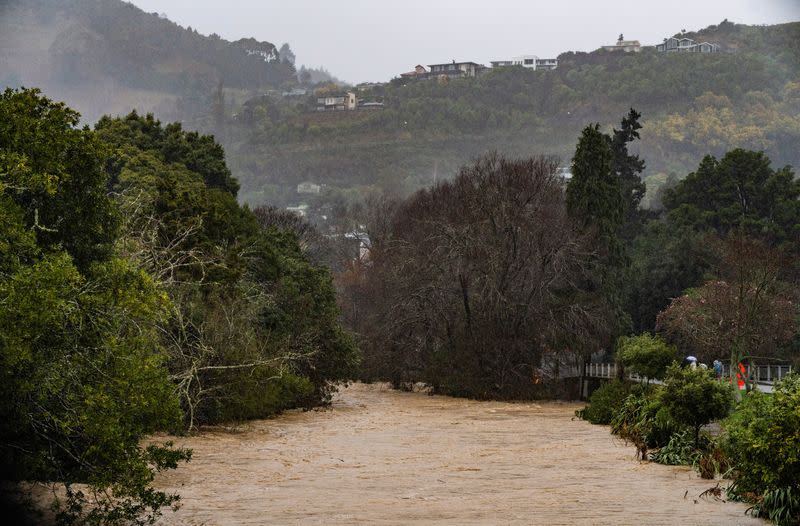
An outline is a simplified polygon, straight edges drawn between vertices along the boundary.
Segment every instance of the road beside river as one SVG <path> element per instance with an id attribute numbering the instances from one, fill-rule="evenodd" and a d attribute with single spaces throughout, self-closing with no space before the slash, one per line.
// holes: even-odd
<path id="1" fill-rule="evenodd" d="M 698 494 L 715 485 L 685 468 L 635 461 L 635 450 L 610 435 L 607 427 L 590 425 L 573 417 L 580 404 L 482 402 L 389 390 L 386 386 L 357 384 L 340 391 L 330 409 L 306 412 L 291 412 L 274 419 L 249 423 L 236 430 L 210 429 L 191 437 L 176 439 L 176 444 L 194 449 L 193 461 L 157 478 L 157 487 L 182 494 L 182 508 L 176 513 L 166 512 L 161 525 L 313 524 L 584 524 L 707 525 L 766 524 L 743 514 L 747 506 L 700 498 Z"/>

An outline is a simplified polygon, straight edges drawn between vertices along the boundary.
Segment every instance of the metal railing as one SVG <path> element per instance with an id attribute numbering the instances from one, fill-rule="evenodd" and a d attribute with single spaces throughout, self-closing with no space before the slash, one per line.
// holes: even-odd
<path id="1" fill-rule="evenodd" d="M 747 377 L 751 382 L 763 384 L 771 384 L 782 379 L 794 370 L 791 365 L 747 365 L 745 369 Z M 586 376 L 596 378 L 613 378 L 617 377 L 617 363 L 586 363 Z M 729 365 L 723 365 L 722 372 L 722 377 L 728 377 L 730 369 Z M 626 376 L 631 380 L 640 381 L 646 380 L 634 374 L 630 374 Z"/>

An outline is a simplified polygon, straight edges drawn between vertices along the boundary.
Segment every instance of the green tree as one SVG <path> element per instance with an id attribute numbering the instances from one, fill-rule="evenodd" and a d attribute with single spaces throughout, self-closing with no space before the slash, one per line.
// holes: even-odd
<path id="1" fill-rule="evenodd" d="M 103 118 L 96 128 L 99 136 L 115 149 L 111 166 L 113 186 L 126 217 L 121 245 L 128 257 L 157 278 L 174 303 L 173 317 L 162 327 L 170 370 L 178 385 L 189 427 L 199 424 L 269 416 L 287 408 L 328 401 L 334 382 L 354 376 L 358 353 L 352 338 L 340 327 L 331 276 L 326 268 L 310 263 L 301 250 L 296 233 L 258 219 L 252 211 L 238 204 L 233 193 L 217 186 L 209 175 L 209 167 L 197 168 L 196 158 L 222 148 L 207 136 L 208 144 L 197 145 L 195 134 L 182 131 L 179 125 L 161 123 L 151 116 L 129 115 L 121 119 Z M 230 173 L 222 155 L 215 157 L 221 163 L 213 172 L 219 175 Z"/>
<path id="2" fill-rule="evenodd" d="M 645 226 L 641 234 L 636 237 L 629 249 L 631 264 L 626 285 L 626 310 L 630 314 L 634 331 L 655 331 L 658 314 L 670 305 L 672 299 L 681 296 L 685 290 L 702 284 L 705 274 L 709 270 L 714 259 L 707 242 L 702 236 L 688 227 L 678 227 L 664 221 L 650 221 Z"/>
<path id="3" fill-rule="evenodd" d="M 617 361 L 628 370 L 650 379 L 663 379 L 669 365 L 673 363 L 678 357 L 677 350 L 659 337 L 646 333 L 637 336 L 625 337 L 620 337 L 617 344 Z"/>
<path id="4" fill-rule="evenodd" d="M 612 153 L 607 136 L 599 130 L 599 123 L 585 127 L 582 132 L 572 162 L 572 178 L 569 182 L 566 192 L 567 206 L 570 214 L 587 227 L 597 229 L 598 233 L 610 244 L 614 243 L 617 228 L 621 224 L 624 206 L 621 190 L 620 179 L 612 173 Z"/>
<path id="5" fill-rule="evenodd" d="M 624 276 L 627 263 L 625 248 L 619 236 L 619 231 L 624 219 L 625 205 L 622 194 L 620 178 L 612 171 L 612 152 L 609 137 L 599 130 L 599 123 L 585 127 L 578 143 L 572 163 L 572 176 L 566 189 L 566 202 L 568 213 L 579 225 L 591 235 L 597 255 L 594 260 L 590 287 L 590 292 L 599 294 L 611 307 L 615 320 L 612 332 L 617 335 L 626 331 L 630 323 L 630 318 L 623 308 L 623 298 Z"/>
<path id="6" fill-rule="evenodd" d="M 178 497 L 154 490 L 151 485 L 155 473 L 189 458 L 189 452 L 164 445 L 139 446 L 144 435 L 173 428 L 180 421 L 180 409 L 165 368 L 157 334 L 157 323 L 165 317 L 170 303 L 148 275 L 113 255 L 117 218 L 113 204 L 106 196 L 105 150 L 88 129 L 76 129 L 78 114 L 41 96 L 37 90 L 6 91 L 0 99 L 0 232 L 4 233 L 0 272 L 0 451 L 3 479 L 57 481 L 67 484 L 66 502 L 60 502 L 59 517 L 67 522 L 103 523 L 128 521 L 145 522 L 158 515 L 160 507 L 174 503 Z M 87 483 L 91 491 L 87 494 L 73 488 L 75 483 Z"/>
<path id="7" fill-rule="evenodd" d="M 713 421 L 726 417 L 729 413 L 733 403 L 732 388 L 726 383 L 720 382 L 715 379 L 711 370 L 690 367 L 682 368 L 678 364 L 674 364 L 667 369 L 664 388 L 660 393 L 660 400 L 672 420 L 681 425 L 685 425 L 693 430 L 695 447 L 699 447 L 699 435 L 701 427 Z"/>
<path id="8" fill-rule="evenodd" d="M 666 191 L 664 197 L 664 204 L 671 221 L 679 225 L 687 225 L 697 230 L 711 230 L 723 236 L 732 231 L 743 229 L 744 233 L 778 243 L 800 239 L 800 180 L 796 180 L 789 166 L 775 171 L 770 165 L 770 159 L 762 152 L 734 149 L 718 160 L 712 156 L 706 156 L 695 172 L 691 173 L 675 187 Z"/>
<path id="9" fill-rule="evenodd" d="M 65 250 L 83 272 L 94 262 L 107 259 L 111 254 L 119 223 L 113 203 L 106 193 L 104 164 L 107 152 L 101 142 L 85 129 L 78 129 L 79 114 L 60 103 L 55 103 L 42 96 L 37 89 L 15 91 L 8 89 L 0 97 L 0 190 L 17 204 L 23 214 L 25 223 L 36 231 L 37 243 L 47 251 Z M 79 224 L 82 228 L 70 228 Z"/>
<path id="10" fill-rule="evenodd" d="M 619 180 L 621 194 L 623 201 L 623 224 L 621 228 L 621 236 L 628 241 L 634 238 L 641 226 L 642 216 L 639 206 L 646 192 L 646 187 L 640 176 L 646 167 L 645 161 L 637 155 L 631 155 L 628 150 L 628 145 L 640 137 L 638 130 L 642 128 L 639 122 L 642 114 L 631 108 L 629 112 L 622 120 L 620 129 L 614 129 L 610 139 L 612 156 L 611 169 Z"/>

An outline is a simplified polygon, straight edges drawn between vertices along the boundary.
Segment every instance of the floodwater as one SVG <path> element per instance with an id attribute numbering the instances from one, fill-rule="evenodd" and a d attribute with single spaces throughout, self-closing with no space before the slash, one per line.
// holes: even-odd
<path id="1" fill-rule="evenodd" d="M 572 416 L 580 404 L 481 402 L 389 390 L 386 386 L 356 384 L 340 391 L 330 409 L 306 412 L 291 412 L 274 419 L 254 422 L 235 430 L 211 429 L 175 442 L 194 449 L 193 461 L 157 478 L 157 487 L 181 493 L 183 506 L 175 513 L 167 511 L 160 525 L 313 524 L 580 524 L 711 525 L 766 524 L 743 514 L 747 506 L 698 496 L 714 485 L 685 468 L 636 461 L 635 450 L 610 435 L 607 427 L 591 425 Z"/>

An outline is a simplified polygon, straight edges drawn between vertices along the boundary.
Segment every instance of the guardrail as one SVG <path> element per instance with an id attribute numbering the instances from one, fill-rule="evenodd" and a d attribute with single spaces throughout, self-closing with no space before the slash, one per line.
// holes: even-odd
<path id="1" fill-rule="evenodd" d="M 791 365 L 749 365 L 745 367 L 746 374 L 751 382 L 762 384 L 771 384 L 782 379 L 794 370 Z M 586 376 L 597 378 L 613 378 L 617 377 L 617 363 L 586 363 Z M 634 374 L 629 374 L 628 378 L 635 381 L 645 381 L 646 379 Z M 729 377 L 730 365 L 723 365 L 722 376 Z"/>

